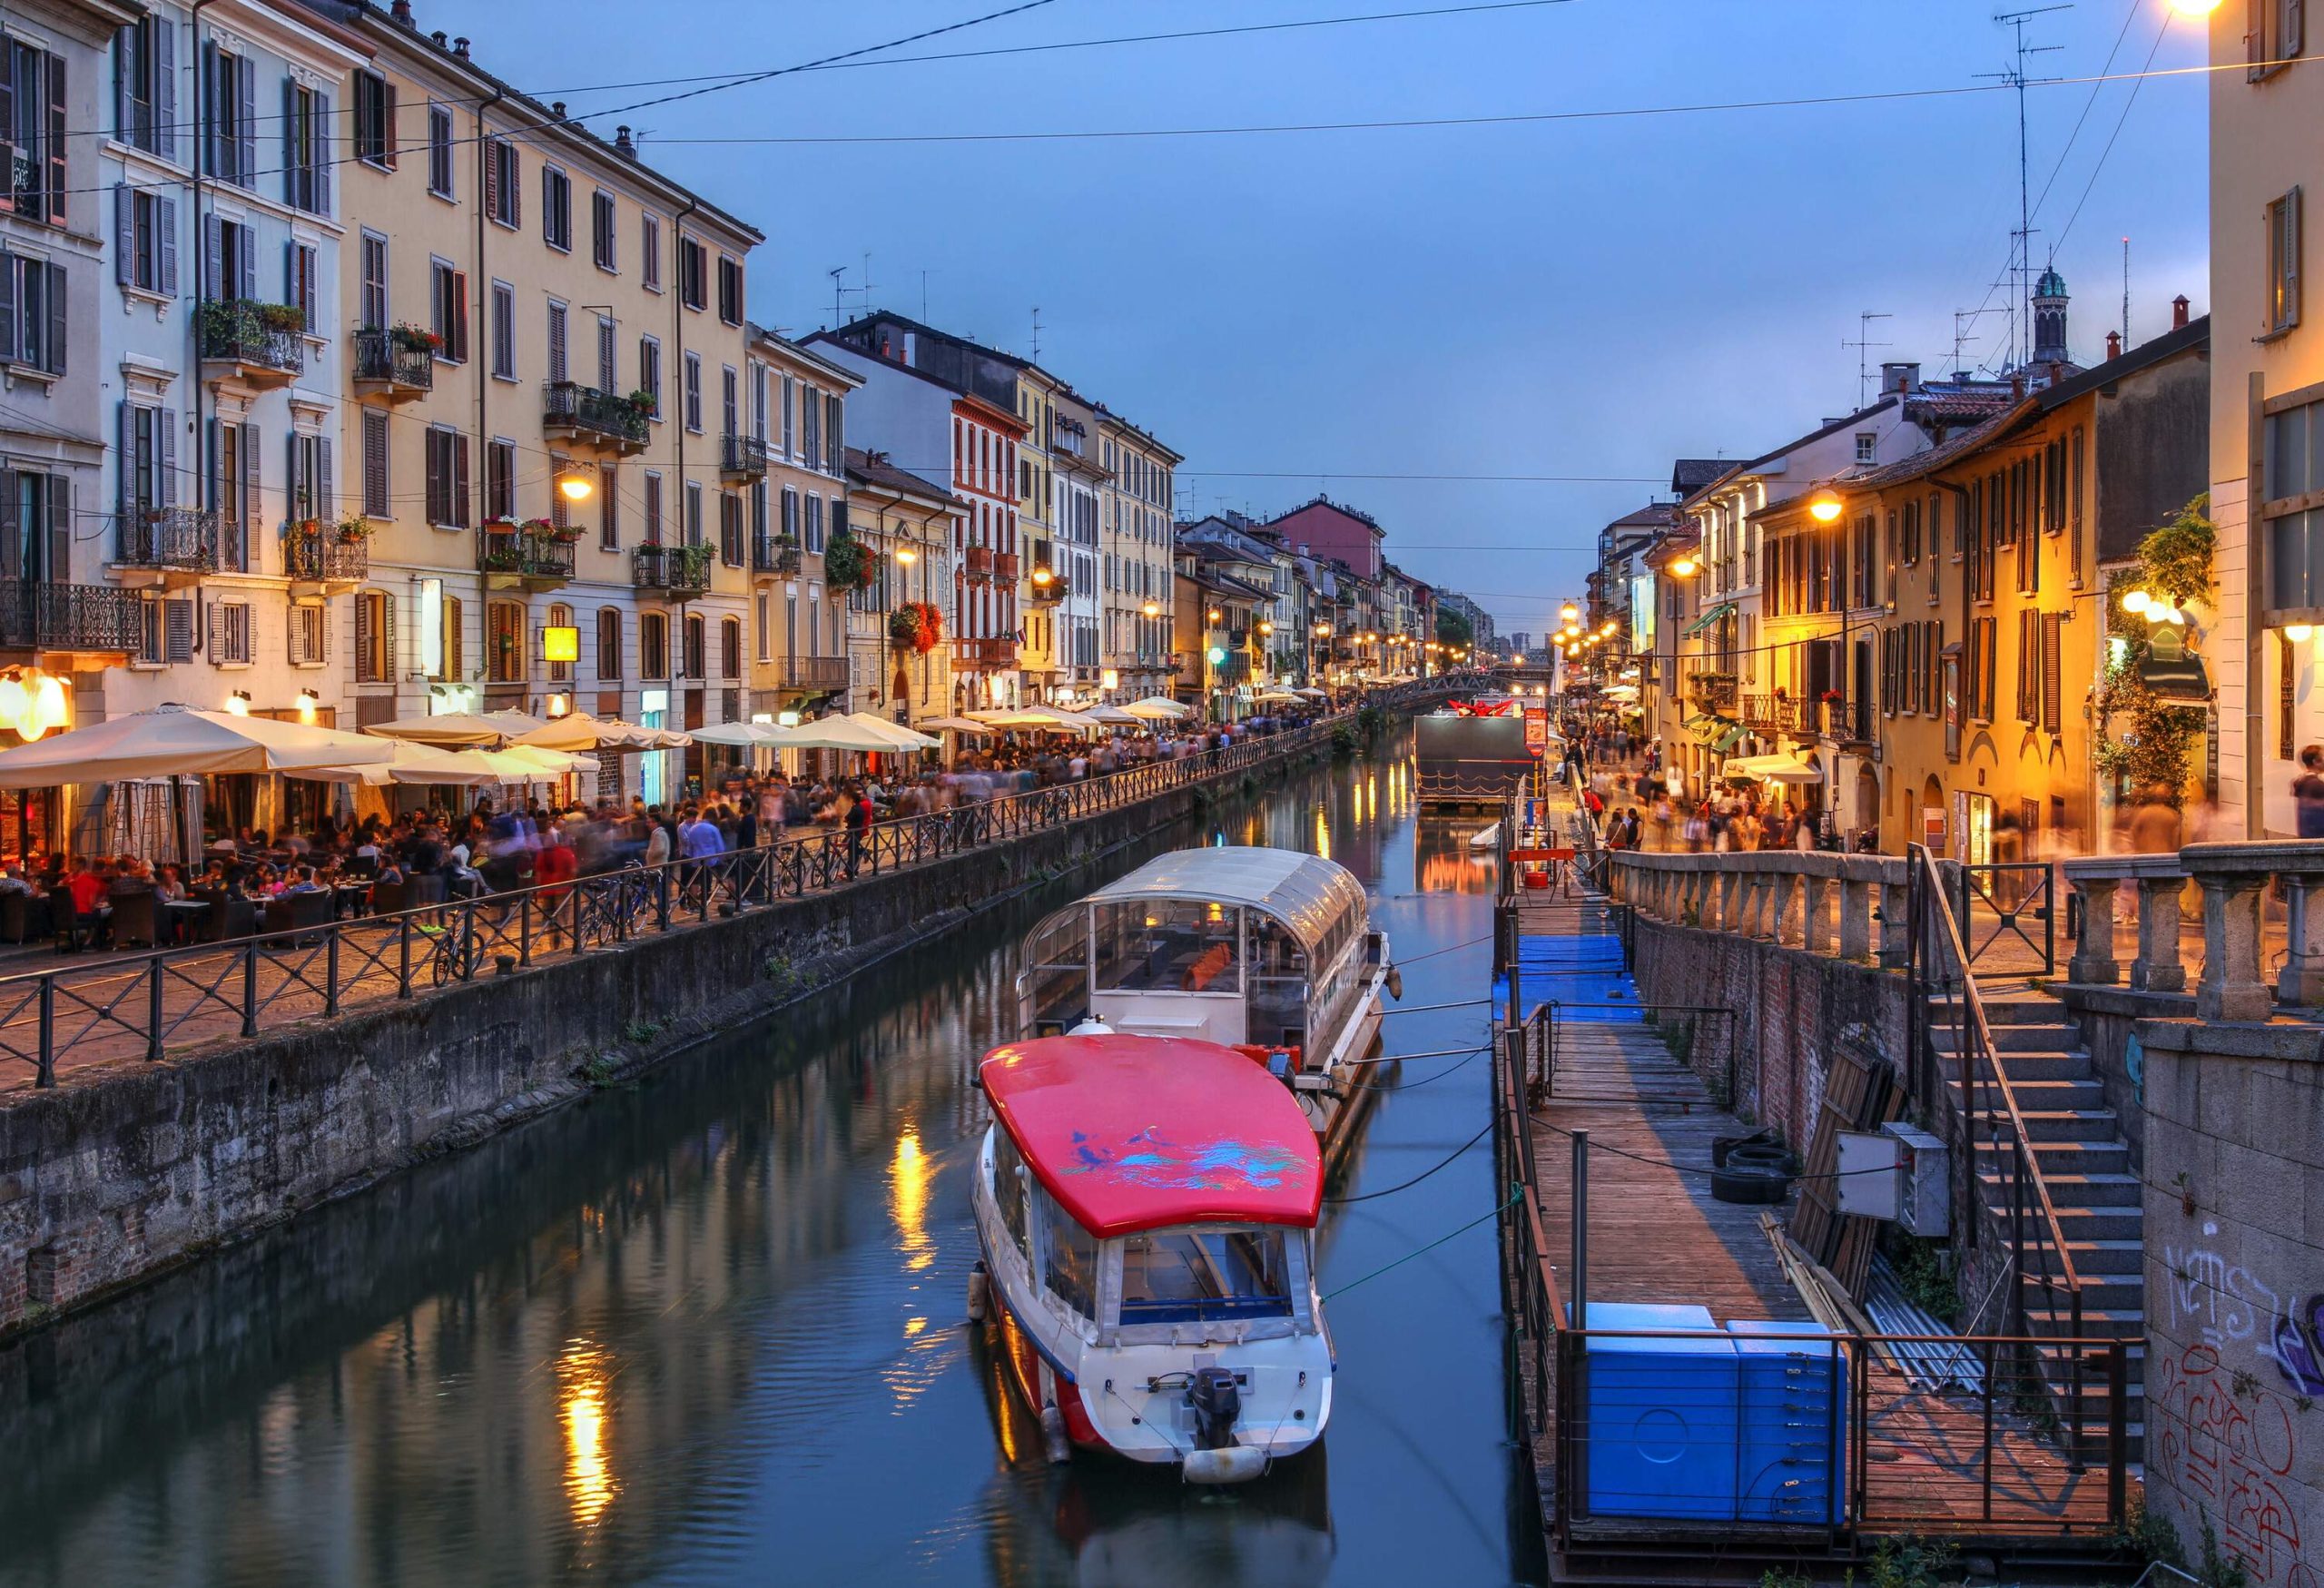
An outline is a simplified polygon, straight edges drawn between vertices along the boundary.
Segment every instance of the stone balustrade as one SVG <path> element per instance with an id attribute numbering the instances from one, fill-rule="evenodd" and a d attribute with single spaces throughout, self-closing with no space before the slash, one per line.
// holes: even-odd
<path id="1" fill-rule="evenodd" d="M 1905 948 L 1907 862 L 1900 857 L 1772 850 L 1727 853 L 1614 853 L 1608 871 L 1611 897 L 1658 919 L 1760 939 L 1852 961 L 1902 957 Z"/>
<path id="2" fill-rule="evenodd" d="M 2189 877 L 2176 851 L 2159 853 L 2098 856 L 2064 861 L 2060 869 L 2080 900 L 2080 933 L 2067 970 L 2071 981 L 2112 986 L 2122 981 L 2122 968 L 2115 956 L 2114 924 L 2127 883 L 2137 922 L 2137 943 L 2128 979 L 2132 991 L 2178 992 L 2187 985 L 2181 951 L 2181 898 Z"/>
<path id="3" fill-rule="evenodd" d="M 2191 881 L 2200 890 L 2202 962 L 2195 993 L 2197 1020 L 2230 1021 L 2265 1021 L 2281 1005 L 2308 1010 L 2324 1006 L 2324 840 L 2193 843 L 2173 853 L 2099 857 L 2064 862 L 2063 875 L 2082 900 L 2083 930 L 2068 973 L 2076 983 L 2112 984 L 2122 980 L 2112 929 L 2123 883 L 2136 886 L 2137 944 L 2128 982 L 2133 991 L 2181 991 L 2187 984 L 2181 948 L 2182 899 Z M 2270 891 L 2280 891 L 2284 911 L 2281 966 L 2271 986 L 2268 972 L 2273 945 Z"/>

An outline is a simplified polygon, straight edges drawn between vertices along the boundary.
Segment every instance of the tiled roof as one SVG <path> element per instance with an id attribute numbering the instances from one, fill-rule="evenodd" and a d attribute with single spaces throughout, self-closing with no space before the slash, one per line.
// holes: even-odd
<path id="1" fill-rule="evenodd" d="M 949 502 L 950 494 L 947 488 L 896 466 L 883 453 L 876 457 L 863 449 L 851 447 L 844 449 L 847 475 L 870 486 Z"/>

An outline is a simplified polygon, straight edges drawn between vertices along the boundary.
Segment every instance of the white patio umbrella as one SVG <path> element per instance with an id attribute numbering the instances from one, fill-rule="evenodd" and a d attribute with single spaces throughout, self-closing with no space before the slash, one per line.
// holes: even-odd
<path id="1" fill-rule="evenodd" d="M 537 724 L 529 729 L 510 735 L 516 745 L 573 753 L 597 750 L 629 751 L 682 747 L 690 741 L 685 735 L 577 712 Z"/>
<path id="2" fill-rule="evenodd" d="M 1181 720 L 1191 715 L 1191 708 L 1161 696 L 1148 696 L 1119 708 L 1132 716 L 1151 721 Z"/>
<path id="3" fill-rule="evenodd" d="M 946 715 L 922 719 L 921 725 L 921 728 L 988 737 L 996 736 L 999 730 L 990 724 L 958 716 Z"/>
<path id="4" fill-rule="evenodd" d="M 325 770 L 334 773 L 327 780 L 376 787 L 403 784 L 463 786 L 485 786 L 506 781 L 480 748 L 456 749 L 389 739 L 390 757 L 385 762 Z M 305 775 L 321 777 L 323 774 L 318 771 Z"/>
<path id="5" fill-rule="evenodd" d="M 597 757 L 523 745 L 511 745 L 502 749 L 483 753 L 494 765 L 509 774 L 506 781 L 539 781 L 547 777 L 598 772 L 601 764 Z"/>
<path id="6" fill-rule="evenodd" d="M 780 731 L 773 725 L 744 722 L 734 722 L 710 725 L 691 732 L 695 743 L 745 748 L 753 748 L 775 745 L 779 741 L 773 736 Z"/>
<path id="7" fill-rule="evenodd" d="M 183 774 L 256 773 L 314 775 L 325 769 L 381 763 L 392 756 L 392 745 L 380 739 L 292 722 L 164 705 L 76 729 L 0 753 L 0 788 L 22 789 Z"/>
<path id="8" fill-rule="evenodd" d="M 892 753 L 901 747 L 891 739 L 844 716 L 836 716 L 801 724 L 794 727 L 776 727 L 763 742 L 770 746 L 785 749 L 832 749 L 859 753 Z"/>
<path id="9" fill-rule="evenodd" d="M 1255 697 L 1258 703 L 1295 703 L 1299 701 L 1302 697 L 1293 692 L 1282 690 L 1269 690 L 1261 693 Z"/>
<path id="10" fill-rule="evenodd" d="M 1081 714 L 1094 722 L 1109 725 L 1142 725 L 1144 720 L 1124 708 L 1108 705 L 1092 707 Z"/>
<path id="11" fill-rule="evenodd" d="M 855 723 L 874 733 L 890 738 L 894 748 L 901 752 L 940 747 L 940 741 L 870 713 L 859 711 L 846 715 L 844 720 Z"/>
<path id="12" fill-rule="evenodd" d="M 452 713 L 401 718 L 390 722 L 365 725 L 363 733 L 422 744 L 454 747 L 495 745 L 544 727 L 544 720 L 515 710 L 483 713 Z"/>

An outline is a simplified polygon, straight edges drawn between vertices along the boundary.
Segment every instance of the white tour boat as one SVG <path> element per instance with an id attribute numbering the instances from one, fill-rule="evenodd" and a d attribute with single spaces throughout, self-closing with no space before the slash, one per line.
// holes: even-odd
<path id="1" fill-rule="evenodd" d="M 1332 1407 L 1334 1359 L 1313 1272 L 1324 1176 L 1319 1145 L 1292 1095 L 1253 1057 L 1209 1041 L 1108 1033 L 1034 1039 L 994 1050 L 979 1069 L 995 1119 L 980 1154 L 972 1196 L 983 1258 L 971 1283 L 970 1317 L 996 1318 L 1012 1379 L 1039 1418 L 1054 1460 L 1067 1459 L 1069 1445 L 1179 1469 L 1187 1482 L 1234 1483 L 1259 1476 L 1272 1461 L 1304 1451 L 1322 1435 Z"/>
<path id="2" fill-rule="evenodd" d="M 1203 1041 L 1245 1050 L 1294 1090 L 1328 1158 L 1341 1149 L 1374 1088 L 1368 1058 L 1380 1035 L 1384 996 L 1402 996 L 1384 934 L 1370 926 L 1364 888 L 1345 868 L 1318 856 L 1266 847 L 1222 846 L 1184 849 L 1161 856 L 1044 920 L 1029 937 L 1019 982 L 1022 1029 L 1035 1036 L 1062 1035 L 1089 1023 L 1111 1031 Z"/>

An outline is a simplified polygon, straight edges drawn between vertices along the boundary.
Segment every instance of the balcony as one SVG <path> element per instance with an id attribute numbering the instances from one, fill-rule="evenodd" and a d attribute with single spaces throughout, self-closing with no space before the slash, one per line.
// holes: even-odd
<path id="1" fill-rule="evenodd" d="M 955 666 L 990 671 L 1012 668 L 1016 660 L 1016 643 L 1010 636 L 992 636 L 983 638 L 960 639 L 953 641 Z"/>
<path id="2" fill-rule="evenodd" d="M 1711 712 L 1731 713 L 1738 708 L 1739 684 L 1732 673 L 1706 671 L 1689 674 L 1686 685 L 1688 695 L 1699 709 Z"/>
<path id="3" fill-rule="evenodd" d="M 574 574 L 574 540 L 559 538 L 535 527 L 501 523 L 484 526 L 478 532 L 478 567 L 487 588 L 521 588 L 530 591 L 552 589 L 570 580 Z"/>
<path id="4" fill-rule="evenodd" d="M 650 412 L 644 405 L 625 397 L 567 380 L 551 383 L 544 387 L 544 431 L 548 437 L 601 449 L 624 457 L 645 451 L 650 437 Z"/>
<path id="5" fill-rule="evenodd" d="M 1749 695 L 1742 697 L 1741 719 L 1747 726 L 1757 732 L 1798 734 L 1801 730 L 1802 715 L 1800 703 L 1784 695 Z"/>
<path id="6" fill-rule="evenodd" d="M 1215 686 L 1231 686 L 1248 682 L 1252 676 L 1251 659 L 1247 654 L 1237 651 L 1229 651 L 1223 661 L 1210 666 L 1210 683 Z"/>
<path id="7" fill-rule="evenodd" d="M 993 575 L 996 582 L 1010 586 L 1016 583 L 1019 576 L 1021 566 L 1019 554 L 998 552 L 993 555 Z"/>
<path id="8" fill-rule="evenodd" d="M 197 340 L 204 381 L 232 380 L 251 390 L 271 390 L 289 385 L 304 370 L 303 311 L 295 306 L 240 300 L 203 302 L 197 316 Z"/>
<path id="9" fill-rule="evenodd" d="M 796 540 L 789 537 L 761 535 L 753 538 L 751 551 L 751 570 L 755 575 L 783 577 L 795 576 L 801 570 L 801 551 Z"/>
<path id="10" fill-rule="evenodd" d="M 142 649 L 143 602 L 137 591 L 104 586 L 11 580 L 0 583 L 0 651 L 69 652 L 106 658 L 119 666 Z"/>
<path id="11" fill-rule="evenodd" d="M 722 437 L 720 457 L 721 478 L 730 481 L 750 482 L 763 478 L 769 467 L 765 440 L 756 437 L 728 434 Z"/>
<path id="12" fill-rule="evenodd" d="M 648 544 L 633 548 L 633 584 L 637 589 L 659 593 L 666 597 L 681 599 L 707 591 L 711 575 L 710 547 L 703 546 Z"/>
<path id="13" fill-rule="evenodd" d="M 320 593 L 330 594 L 334 587 L 343 588 L 368 577 L 368 536 L 358 535 L 350 538 L 332 527 L 323 526 L 319 533 L 308 534 L 291 528 L 283 536 L 283 563 L 286 577 L 295 586 L 322 587 Z M 309 590 L 296 594 L 319 593 Z"/>
<path id="14" fill-rule="evenodd" d="M 783 660 L 781 670 L 783 686 L 793 689 L 826 692 L 847 687 L 850 682 L 848 659 L 843 656 L 791 656 Z"/>
<path id="15" fill-rule="evenodd" d="M 417 399 L 432 390 L 435 340 L 432 333 L 418 328 L 362 328 L 354 332 L 354 386 L 359 396 L 380 396 L 392 405 Z"/>
<path id="16" fill-rule="evenodd" d="M 160 577 L 131 582 L 174 587 L 191 583 L 219 567 L 220 528 L 214 512 L 175 507 L 123 514 L 118 523 L 114 567 Z"/>
<path id="17" fill-rule="evenodd" d="M 990 579 L 993 572 L 994 552 L 990 547 L 971 545 L 965 548 L 963 558 L 964 570 L 970 578 L 979 580 Z"/>

